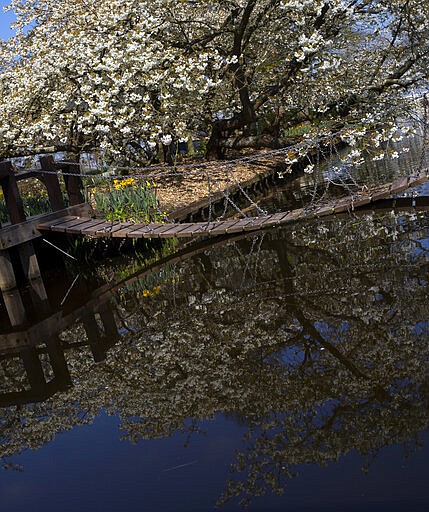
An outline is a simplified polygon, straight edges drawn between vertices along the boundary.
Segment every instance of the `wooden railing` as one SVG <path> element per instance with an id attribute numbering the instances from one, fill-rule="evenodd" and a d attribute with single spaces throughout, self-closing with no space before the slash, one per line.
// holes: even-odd
<path id="1" fill-rule="evenodd" d="M 61 210 L 66 207 L 58 176 L 54 173 L 58 170 L 61 170 L 63 174 L 66 192 L 68 200 L 68 205 L 73 206 L 84 202 L 84 198 L 82 192 L 83 186 L 81 178 L 75 175 L 76 168 L 68 163 L 55 162 L 53 156 L 45 156 L 40 158 L 41 169 L 15 172 L 13 164 L 9 161 L 0 162 L 0 185 L 3 191 L 7 210 L 11 224 L 17 224 L 25 221 L 26 219 L 23 203 L 18 186 L 18 182 L 26 179 L 35 178 L 39 180 L 46 188 L 52 212 Z"/>

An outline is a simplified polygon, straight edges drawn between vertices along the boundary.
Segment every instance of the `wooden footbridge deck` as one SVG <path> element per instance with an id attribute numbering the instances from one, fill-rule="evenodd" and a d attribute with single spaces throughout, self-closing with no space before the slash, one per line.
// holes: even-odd
<path id="1" fill-rule="evenodd" d="M 85 204 L 76 205 L 5 227 L 0 230 L 0 249 L 4 250 L 41 236 L 49 231 L 71 235 L 83 235 L 93 237 L 122 238 L 184 238 L 211 237 L 228 234 L 232 234 L 269 228 L 298 220 L 319 217 L 324 217 L 334 214 L 346 212 L 378 201 L 423 183 L 429 180 L 428 170 L 424 170 L 415 176 L 396 179 L 390 183 L 364 190 L 359 193 L 333 200 L 326 204 L 312 208 L 305 208 L 268 215 L 221 221 L 182 223 L 152 223 L 146 224 L 126 223 L 114 221 L 110 222 L 100 218 L 92 218 L 89 206 Z"/>
<path id="2" fill-rule="evenodd" d="M 429 179 L 428 171 L 426 170 L 413 177 L 400 178 L 390 183 L 332 201 L 327 204 L 311 209 L 305 208 L 268 215 L 231 220 L 208 222 L 178 223 L 160 223 L 144 224 L 113 222 L 108 222 L 102 219 L 90 218 L 84 216 L 67 214 L 54 220 L 48 219 L 37 222 L 34 229 L 41 233 L 50 231 L 74 235 L 83 235 L 95 237 L 134 238 L 185 238 L 208 237 L 258 230 L 280 225 L 302 219 L 320 217 L 351 211 L 359 207 L 385 198 L 421 184 Z"/>

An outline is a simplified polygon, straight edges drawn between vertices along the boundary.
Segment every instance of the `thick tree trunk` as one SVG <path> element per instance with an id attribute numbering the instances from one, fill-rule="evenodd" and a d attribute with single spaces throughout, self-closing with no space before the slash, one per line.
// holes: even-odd
<path id="1" fill-rule="evenodd" d="M 213 124 L 211 134 L 206 147 L 206 159 L 211 161 L 212 160 L 221 160 L 225 158 L 225 140 L 228 138 L 227 121 L 221 120 L 217 121 Z"/>
<path id="2" fill-rule="evenodd" d="M 163 156 L 164 163 L 165 163 L 169 166 L 173 166 L 174 163 L 172 147 L 172 143 L 168 145 L 162 144 Z"/>

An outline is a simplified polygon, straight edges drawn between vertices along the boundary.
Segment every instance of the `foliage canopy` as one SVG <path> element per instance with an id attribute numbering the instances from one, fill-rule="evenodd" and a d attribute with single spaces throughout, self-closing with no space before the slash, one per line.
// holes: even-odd
<path id="1" fill-rule="evenodd" d="M 156 143 L 168 144 L 200 129 L 209 134 L 208 151 L 210 157 L 222 157 L 227 139 L 256 132 L 277 139 L 283 128 L 305 121 L 321 126 L 320 121 L 378 123 L 396 118 L 405 91 L 426 87 L 428 63 L 429 4 L 415 0 L 245 0 L 204 2 L 195 0 L 63 0 L 12 0 L 11 6 L 17 14 L 17 36 L 0 45 L 0 152 L 4 157 L 20 149 L 46 145 L 62 146 L 77 151 L 99 148 L 114 155 L 127 153 L 137 155 Z"/>

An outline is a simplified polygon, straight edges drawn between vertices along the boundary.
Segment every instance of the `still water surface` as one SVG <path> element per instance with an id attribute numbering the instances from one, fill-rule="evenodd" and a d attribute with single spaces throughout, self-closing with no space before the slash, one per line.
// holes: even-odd
<path id="1" fill-rule="evenodd" d="M 0 345 L 9 347 L 0 360 L 0 453 L 5 470 L 0 475 L 1 510 L 22 511 L 94 511 L 142 510 L 162 512 L 219 510 L 236 512 L 245 503 L 250 511 L 423 511 L 429 508 L 429 363 L 429 307 L 427 282 L 429 261 L 429 214 L 424 211 L 388 211 L 301 223 L 261 234 L 182 249 L 172 243 L 164 248 L 164 261 L 158 265 L 133 256 L 104 261 L 90 268 L 70 263 L 49 281 L 50 310 L 38 316 L 36 327 L 22 326 L 20 335 L 38 346 L 37 352 L 10 347 L 12 332 L 2 306 Z M 266 207 L 277 209 L 279 193 L 266 200 Z M 69 287 L 79 272 L 78 280 L 60 308 Z M 297 181 L 288 195 L 297 198 Z M 40 359 L 43 372 L 42 382 L 36 364 Z"/>

